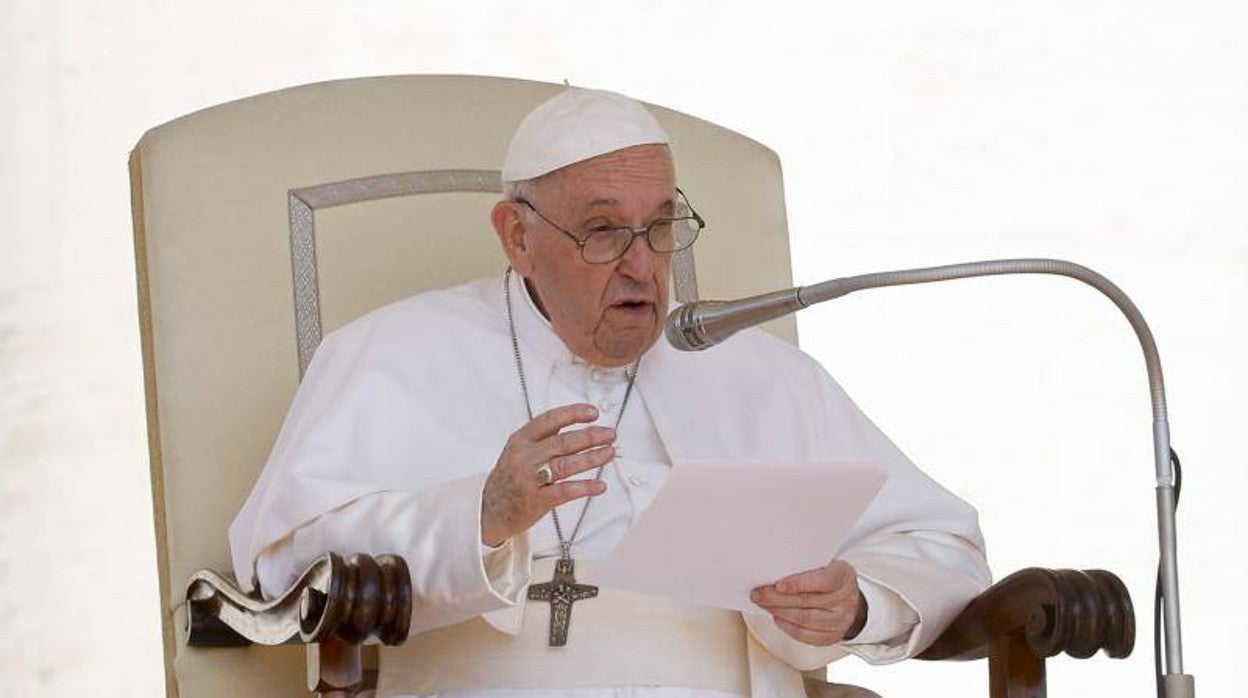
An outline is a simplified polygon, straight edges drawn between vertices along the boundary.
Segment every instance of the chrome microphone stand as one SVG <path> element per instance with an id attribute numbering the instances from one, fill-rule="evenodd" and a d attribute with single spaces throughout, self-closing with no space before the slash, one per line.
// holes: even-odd
<path id="1" fill-rule="evenodd" d="M 1192 698 L 1194 694 L 1194 677 L 1183 672 L 1177 561 L 1175 512 L 1176 498 L 1163 375 L 1153 335 L 1142 315 L 1127 295 L 1107 278 L 1088 268 L 1068 261 L 1048 259 L 1014 259 L 975 262 L 870 274 L 836 279 L 808 286 L 779 291 L 737 301 L 689 303 L 673 311 L 667 330 L 668 340 L 679 349 L 700 350 L 717 344 L 741 329 L 788 314 L 805 307 L 865 289 L 925 283 L 955 279 L 1012 274 L 1040 274 L 1065 276 L 1091 285 L 1110 299 L 1127 318 L 1135 332 L 1144 353 L 1151 394 L 1162 595 L 1165 636 L 1165 669 L 1163 684 L 1166 698 Z"/>

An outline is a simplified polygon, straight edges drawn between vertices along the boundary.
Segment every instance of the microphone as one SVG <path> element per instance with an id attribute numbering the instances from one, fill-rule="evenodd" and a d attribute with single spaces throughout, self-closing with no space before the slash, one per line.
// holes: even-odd
<path id="1" fill-rule="evenodd" d="M 701 351 L 722 342 L 740 330 L 789 314 L 806 307 L 799 296 L 800 288 L 792 288 L 732 301 L 697 301 L 680 306 L 669 315 L 666 323 L 665 336 L 671 345 L 682 351 Z"/>
<path id="2" fill-rule="evenodd" d="M 803 287 L 797 287 L 731 301 L 700 301 L 682 305 L 669 315 L 664 332 L 669 343 L 680 351 L 700 351 L 719 344 L 741 330 L 822 302 L 861 290 L 977 277 L 1017 274 L 1063 275 L 1094 287 L 1115 304 L 1130 323 L 1144 353 L 1153 413 L 1154 460 L 1160 556 L 1159 571 L 1165 639 L 1165 695 L 1169 698 L 1186 698 L 1194 695 L 1194 677 L 1184 673 L 1180 621 L 1175 513 L 1177 501 L 1163 374 L 1155 341 L 1147 322 L 1130 298 L 1107 278 L 1086 267 L 1061 259 L 1002 259 L 868 274 L 831 280 Z"/>

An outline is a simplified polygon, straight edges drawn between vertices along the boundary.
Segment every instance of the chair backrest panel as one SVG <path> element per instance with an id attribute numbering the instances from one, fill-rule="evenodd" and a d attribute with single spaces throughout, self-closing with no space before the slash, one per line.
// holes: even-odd
<path id="1" fill-rule="evenodd" d="M 468 280 L 479 277 L 483 267 L 501 272 L 507 265 L 489 222 L 480 220 L 481 211 L 498 200 L 498 194 L 466 193 L 439 193 L 380 200 L 331 208 L 317 214 L 317 264 L 320 278 L 322 326 L 326 334 L 374 308 L 410 295 L 411 289 L 423 287 L 422 280 L 435 276 Z M 459 226 L 436 225 L 436 229 L 429 229 L 421 222 L 441 219 L 463 221 Z"/>
<path id="2" fill-rule="evenodd" d="M 488 177 L 465 191 L 346 197 L 333 183 L 386 180 L 401 188 L 427 173 L 454 170 L 498 171 L 511 132 L 527 112 L 562 86 L 510 79 L 458 76 L 400 76 L 319 83 L 260 95 L 197 112 L 148 131 L 131 156 L 137 262 L 163 612 L 170 695 L 197 695 L 219 675 L 219 693 L 239 695 L 221 666 L 259 654 L 244 651 L 206 658 L 214 650 L 188 651 L 178 621 L 186 581 L 197 568 L 231 569 L 225 531 L 262 469 L 300 378 L 298 326 L 300 269 L 311 269 L 318 331 L 327 332 L 376 307 L 411 294 L 501 272 L 505 262 L 488 222 L 497 184 Z M 680 184 L 711 226 L 695 249 L 702 297 L 731 297 L 783 287 L 791 281 L 780 166 L 774 153 L 752 140 L 699 119 L 657 107 L 654 112 L 672 137 Z M 311 217 L 314 264 L 299 266 L 299 216 Z M 287 675 L 262 695 L 297 695 Z M 787 318 L 769 329 L 795 342 L 795 324 Z M 297 653 L 277 652 L 292 663 Z"/>

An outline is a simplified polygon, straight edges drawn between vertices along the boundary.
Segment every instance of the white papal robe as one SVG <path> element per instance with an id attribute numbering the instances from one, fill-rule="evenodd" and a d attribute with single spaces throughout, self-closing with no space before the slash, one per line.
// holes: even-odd
<path id="1" fill-rule="evenodd" d="M 531 581 L 531 560 L 557 555 L 557 543 L 550 516 L 497 551 L 482 548 L 479 517 L 482 487 L 507 437 L 527 421 L 507 324 L 502 278 L 494 277 L 451 289 L 421 294 L 371 313 L 325 337 L 301 385 L 261 478 L 229 531 L 237 579 L 274 593 L 282 591 L 313 558 L 327 551 L 401 554 L 411 566 L 414 602 L 412 635 L 481 617 L 500 633 L 517 634 L 525 616 L 525 593 Z M 929 645 L 963 605 L 991 582 L 974 510 L 921 473 L 868 421 L 817 363 L 795 348 L 760 331 L 745 331 L 714 350 L 693 354 L 679 353 L 661 341 L 644 355 L 617 437 L 618 458 L 603 472 L 609 489 L 590 506 L 574 550 L 579 561 L 607 557 L 657 491 L 674 462 L 874 462 L 884 466 L 890 477 L 839 556 L 854 565 L 871 609 L 867 625 L 853 641 L 829 648 L 804 645 L 781 632 L 765 613 L 745 614 L 750 692 L 755 696 L 792 696 L 802 692 L 797 670 L 820 667 L 850 651 L 875 664 L 900 660 Z M 534 307 L 521 282 L 512 275 L 512 302 L 533 413 L 576 401 L 598 404 L 601 424 L 613 424 L 628 382 L 623 372 L 590 366 L 569 351 Z M 559 695 L 721 698 L 730 694 L 698 688 L 618 686 L 582 687 Z M 497 688 L 491 690 L 439 691 L 440 696 L 505 698 L 535 693 Z M 578 501 L 560 508 L 565 534 L 573 527 L 583 505 Z"/>

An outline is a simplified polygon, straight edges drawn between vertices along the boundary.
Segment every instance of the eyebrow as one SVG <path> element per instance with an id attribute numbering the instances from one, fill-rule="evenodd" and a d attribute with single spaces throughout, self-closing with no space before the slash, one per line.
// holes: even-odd
<path id="1" fill-rule="evenodd" d="M 585 209 L 584 217 L 588 219 L 593 217 L 593 209 L 599 206 L 617 206 L 621 203 L 619 199 L 611 198 L 597 198 L 589 202 Z M 674 211 L 676 204 L 676 198 L 672 197 L 659 204 L 656 208 L 654 212 Z"/>

